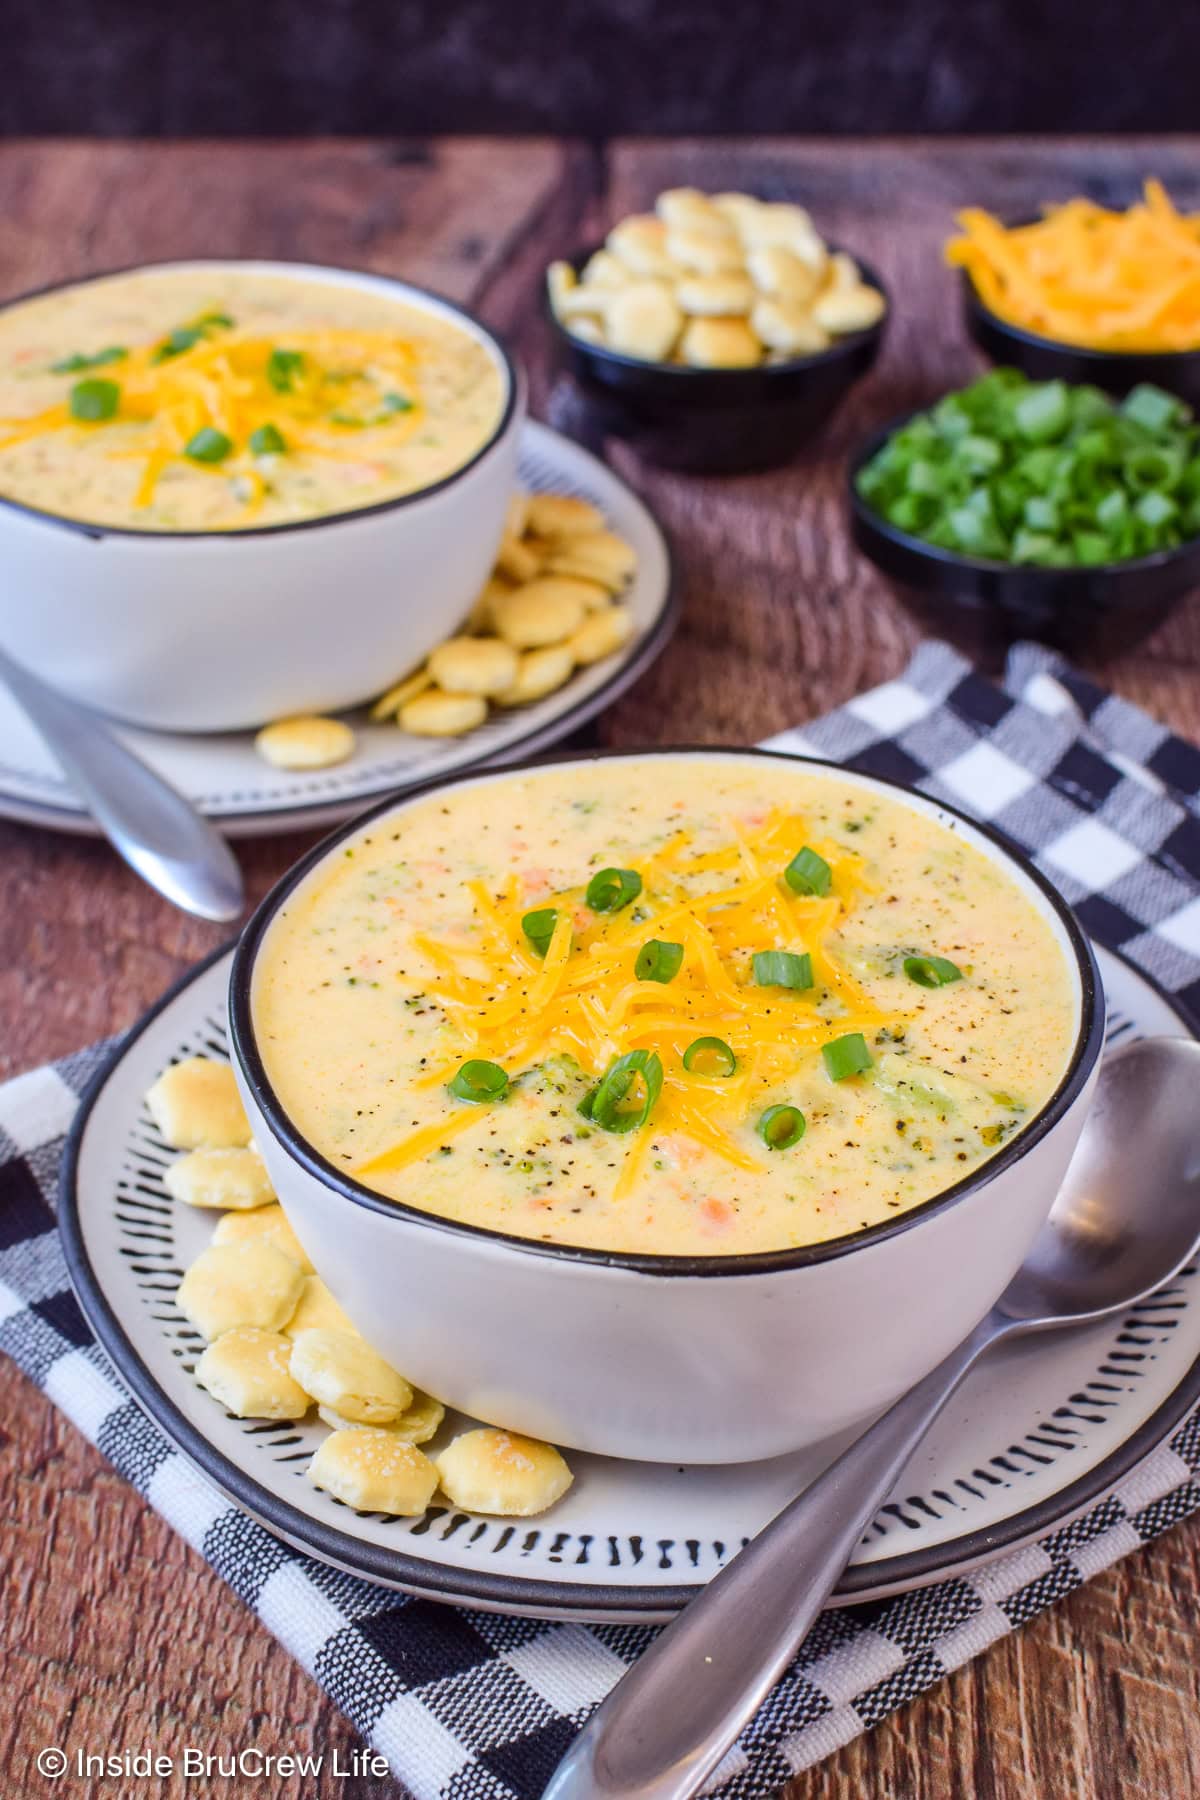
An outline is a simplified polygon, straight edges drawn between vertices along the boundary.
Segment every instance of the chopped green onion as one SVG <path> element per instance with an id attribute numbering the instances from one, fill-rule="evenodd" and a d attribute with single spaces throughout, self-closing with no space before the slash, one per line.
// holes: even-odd
<path id="1" fill-rule="evenodd" d="M 110 364 L 124 359 L 128 353 L 124 347 L 111 346 L 92 354 L 76 353 L 51 365 L 51 373 L 73 373 Z"/>
<path id="2" fill-rule="evenodd" d="M 1176 516 L 1178 509 L 1175 503 L 1169 496 L 1158 490 L 1152 490 L 1142 494 L 1135 503 L 1133 510 L 1137 518 L 1145 525 L 1154 528 L 1165 525 Z"/>
<path id="3" fill-rule="evenodd" d="M 469 1059 L 463 1063 L 448 1085 L 450 1093 L 460 1100 L 476 1103 L 494 1102 L 502 1098 L 507 1090 L 509 1079 L 502 1066 L 482 1059 Z"/>
<path id="4" fill-rule="evenodd" d="M 635 1130 L 647 1123 L 661 1093 L 663 1078 L 662 1062 L 657 1053 L 639 1049 L 624 1054 L 613 1061 L 598 1085 L 584 1097 L 579 1110 L 601 1129 L 619 1133 Z M 646 1091 L 643 1104 L 637 1110 L 620 1110 L 632 1086 L 639 1077 Z"/>
<path id="5" fill-rule="evenodd" d="M 946 985 L 962 979 L 962 971 L 955 963 L 948 959 L 936 956 L 914 956 L 905 957 L 903 964 L 904 972 L 909 979 L 921 986 L 932 989 Z"/>
<path id="6" fill-rule="evenodd" d="M 1171 394 L 1144 383 L 1118 403 L 1093 386 L 1031 382 L 1016 370 L 1000 368 L 915 417 L 892 434 L 854 477 L 859 494 L 894 527 L 942 550 L 969 557 L 1050 568 L 1108 566 L 1174 547 L 1200 534 L 1200 430 L 1191 408 Z"/>
<path id="7" fill-rule="evenodd" d="M 1121 413 L 1155 433 L 1159 433 L 1185 415 L 1187 410 L 1179 400 L 1150 384 L 1139 384 L 1129 391 L 1121 405 Z"/>
<path id="8" fill-rule="evenodd" d="M 588 884 L 585 894 L 586 903 L 593 911 L 605 913 L 621 910 L 637 898 L 642 890 L 642 878 L 636 871 L 616 868 L 605 868 L 594 874 Z"/>
<path id="9" fill-rule="evenodd" d="M 1110 560 L 1110 551 L 1107 539 L 1098 532 L 1078 530 L 1071 533 L 1071 543 L 1076 562 L 1082 566 L 1099 566 Z"/>
<path id="10" fill-rule="evenodd" d="M 850 1033 L 830 1042 L 822 1047 L 822 1058 L 830 1080 L 839 1081 L 864 1072 L 872 1066 L 872 1059 L 862 1033 Z"/>
<path id="11" fill-rule="evenodd" d="M 969 433 L 960 440 L 959 453 L 964 465 L 974 474 L 986 474 L 997 468 L 1003 459 L 1003 453 L 999 445 L 988 438 Z"/>
<path id="12" fill-rule="evenodd" d="M 205 426 L 195 433 L 184 448 L 184 455 L 195 461 L 208 464 L 218 463 L 229 456 L 233 448 L 231 439 L 224 433 L 210 426 Z"/>
<path id="13" fill-rule="evenodd" d="M 184 327 L 173 329 L 156 348 L 151 359 L 152 363 L 157 364 L 183 354 L 203 338 L 205 334 L 202 328 L 198 326 Z"/>
<path id="14" fill-rule="evenodd" d="M 830 893 L 832 871 L 827 861 L 808 846 L 802 848 L 787 866 L 784 872 L 785 881 L 793 891 L 800 895 L 824 897 Z"/>
<path id="15" fill-rule="evenodd" d="M 88 379 L 74 384 L 70 391 L 69 408 L 72 417 L 82 422 L 97 423 L 109 420 L 116 414 L 120 399 L 120 387 L 116 382 L 106 379 Z"/>
<path id="16" fill-rule="evenodd" d="M 330 415 L 331 422 L 346 428 L 363 429 L 386 424 L 392 417 L 412 410 L 414 403 L 405 396 L 393 391 L 383 395 L 378 412 L 366 417 L 341 411 L 337 411 Z"/>
<path id="17" fill-rule="evenodd" d="M 1057 500 L 1033 494 L 1023 502 L 1023 522 L 1033 531 L 1045 531 L 1053 534 L 1058 528 L 1060 521 L 1060 508 Z"/>
<path id="18" fill-rule="evenodd" d="M 529 911 L 523 915 L 521 922 L 523 933 L 535 951 L 544 957 L 549 947 L 550 942 L 557 924 L 558 914 L 554 908 L 543 908 Z"/>
<path id="19" fill-rule="evenodd" d="M 1039 385 L 1032 385 L 1014 407 L 1013 414 L 1014 423 L 1022 436 L 1036 442 L 1044 442 L 1061 436 L 1070 422 L 1070 409 L 1066 384 L 1058 380 Z"/>
<path id="20" fill-rule="evenodd" d="M 234 321 L 230 316 L 222 312 L 212 311 L 199 316 L 187 325 L 174 329 L 158 344 L 150 361 L 156 364 L 183 354 L 207 337 L 213 330 L 232 328 Z"/>
<path id="21" fill-rule="evenodd" d="M 809 953 L 796 953 L 785 951 L 754 952 L 752 961 L 754 981 L 759 986 L 772 986 L 800 990 L 813 987 L 812 959 Z"/>
<path id="22" fill-rule="evenodd" d="M 795 1106 L 788 1104 L 777 1104 L 769 1107 L 763 1112 L 756 1125 L 756 1131 L 770 1150 L 783 1150 L 790 1149 L 803 1138 L 806 1130 L 805 1116 Z"/>
<path id="23" fill-rule="evenodd" d="M 732 1049 L 725 1041 L 713 1036 L 704 1036 L 693 1041 L 684 1051 L 682 1061 L 685 1071 L 702 1075 L 711 1075 L 727 1078 L 736 1073 L 737 1059 Z M 717 1067 L 697 1067 L 702 1063 L 710 1063 L 716 1061 Z"/>
<path id="24" fill-rule="evenodd" d="M 285 393 L 292 391 L 305 363 L 304 352 L 275 347 L 269 354 L 266 366 L 266 376 L 269 383 L 276 392 Z"/>
<path id="25" fill-rule="evenodd" d="M 287 446 L 283 435 L 273 423 L 265 423 L 253 431 L 249 439 L 249 449 L 254 455 L 282 454 L 286 452 Z"/>
<path id="26" fill-rule="evenodd" d="M 644 944 L 637 955 L 634 971 L 636 979 L 640 981 L 653 981 L 665 984 L 673 980 L 682 965 L 684 953 L 682 944 L 652 938 Z"/>
<path id="27" fill-rule="evenodd" d="M 1062 562 L 1071 560 L 1069 555 L 1057 544 L 1052 534 L 1019 529 L 1014 535 L 1010 548 L 1010 560 L 1015 564 L 1030 564 L 1046 566 L 1055 566 Z"/>
<path id="28" fill-rule="evenodd" d="M 1124 492 L 1118 489 L 1110 489 L 1097 503 L 1094 510 L 1095 523 L 1104 531 L 1113 534 L 1126 524 L 1129 516 L 1129 502 Z"/>

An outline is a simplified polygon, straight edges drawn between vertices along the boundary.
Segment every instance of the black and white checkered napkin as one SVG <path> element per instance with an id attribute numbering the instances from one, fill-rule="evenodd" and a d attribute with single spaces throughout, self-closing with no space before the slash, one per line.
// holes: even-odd
<path id="1" fill-rule="evenodd" d="M 648 1628 L 542 1624 L 414 1600 L 332 1570 L 293 1551 L 222 1498 L 139 1411 L 94 1343 L 71 1293 L 54 1226 L 53 1199 L 62 1145 L 81 1091 L 105 1053 L 99 1048 L 14 1080 L 0 1090 L 0 1345 L 231 1585 L 373 1743 L 419 1800 L 535 1800 L 581 1722 L 650 1639 Z M 828 718 L 772 742 L 912 782 L 993 822 L 1025 848 L 1065 892 L 1092 936 L 1136 962 L 1194 1019 L 1200 1019 L 1200 752 L 1032 645 L 1014 650 L 1002 689 L 977 676 L 946 646 L 924 646 L 902 678 L 862 695 Z M 1200 1410 L 1086 1516 L 984 1569 L 893 1600 L 825 1613 L 782 1681 L 711 1783 L 728 1796 L 765 1796 L 1123 1555 L 1200 1507 Z"/>

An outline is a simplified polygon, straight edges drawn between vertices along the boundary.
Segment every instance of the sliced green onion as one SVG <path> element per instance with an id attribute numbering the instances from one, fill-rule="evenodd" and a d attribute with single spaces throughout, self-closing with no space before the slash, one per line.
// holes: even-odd
<path id="1" fill-rule="evenodd" d="M 204 338 L 203 328 L 198 325 L 173 329 L 156 348 L 151 359 L 152 363 L 157 364 L 183 354 Z"/>
<path id="2" fill-rule="evenodd" d="M 753 954 L 753 974 L 755 983 L 760 986 L 772 986 L 798 990 L 810 989 L 813 985 L 812 956 L 808 953 L 796 953 L 785 951 L 762 951 Z"/>
<path id="3" fill-rule="evenodd" d="M 586 904 L 594 911 L 605 913 L 619 911 L 636 899 L 642 891 L 642 878 L 635 870 L 606 868 L 595 873 L 588 884 L 585 895 Z"/>
<path id="4" fill-rule="evenodd" d="M 291 392 L 305 364 L 304 352 L 282 348 L 275 348 L 269 354 L 266 366 L 266 377 L 272 388 L 281 393 Z"/>
<path id="5" fill-rule="evenodd" d="M 1039 385 L 1032 385 L 1013 408 L 1013 420 L 1020 434 L 1029 441 L 1045 442 L 1062 436 L 1070 422 L 1069 394 L 1064 382 L 1056 380 Z"/>
<path id="6" fill-rule="evenodd" d="M 682 965 L 684 953 L 683 946 L 675 942 L 652 939 L 642 946 L 636 958 L 634 972 L 638 981 L 653 981 L 665 984 L 670 982 L 678 973 Z"/>
<path id="7" fill-rule="evenodd" d="M 862 1033 L 850 1033 L 822 1046 L 822 1057 L 829 1078 L 835 1082 L 864 1072 L 872 1066 L 872 1059 Z"/>
<path id="8" fill-rule="evenodd" d="M 1134 515 L 1147 527 L 1156 528 L 1164 526 L 1176 517 L 1178 510 L 1176 503 L 1167 495 L 1157 490 L 1142 493 L 1133 507 Z"/>
<path id="9" fill-rule="evenodd" d="M 685 1071 L 702 1075 L 711 1075 L 727 1078 L 736 1073 L 737 1059 L 731 1047 L 723 1040 L 714 1036 L 704 1036 L 693 1041 L 683 1053 L 682 1061 Z M 717 1067 L 697 1067 L 698 1063 L 716 1061 Z"/>
<path id="10" fill-rule="evenodd" d="M 464 1062 L 448 1084 L 450 1093 L 460 1100 L 476 1103 L 494 1102 L 502 1098 L 507 1090 L 509 1078 L 502 1067 L 492 1062 L 480 1059 L 470 1059 Z"/>
<path id="11" fill-rule="evenodd" d="M 827 861 L 808 846 L 802 848 L 787 866 L 784 872 L 785 881 L 794 892 L 801 895 L 822 897 L 830 894 L 832 871 Z"/>
<path id="12" fill-rule="evenodd" d="M 789 1104 L 777 1104 L 769 1107 L 763 1112 L 756 1125 L 757 1132 L 770 1150 L 788 1150 L 801 1140 L 806 1130 L 805 1116 L 794 1106 Z"/>
<path id="13" fill-rule="evenodd" d="M 234 321 L 230 316 L 222 312 L 213 311 L 200 315 L 187 325 L 172 330 L 157 346 L 150 361 L 156 364 L 183 354 L 207 337 L 213 330 L 232 328 Z"/>
<path id="14" fill-rule="evenodd" d="M 1094 386 L 1034 382 L 1012 369 L 998 369 L 907 422 L 891 435 L 854 477 L 859 493 L 896 528 L 948 552 L 1048 568 L 1096 567 L 1128 561 L 1200 536 L 1200 434 L 1193 411 L 1177 397 L 1143 383 L 1118 404 Z"/>
<path id="15" fill-rule="evenodd" d="M 1121 413 L 1157 434 L 1186 416 L 1186 409 L 1179 400 L 1150 384 L 1139 384 L 1130 390 L 1121 404 Z"/>
<path id="16" fill-rule="evenodd" d="M 111 346 L 92 354 L 75 353 L 62 360 L 51 365 L 51 372 L 60 374 L 73 373 L 110 364 L 124 359 L 128 353 L 124 347 Z"/>
<path id="17" fill-rule="evenodd" d="M 639 1128 L 647 1123 L 661 1093 L 663 1078 L 662 1062 L 657 1053 L 640 1048 L 620 1056 L 610 1065 L 598 1086 L 587 1093 L 579 1110 L 601 1129 L 624 1134 Z M 634 1083 L 640 1077 L 645 1090 L 645 1099 L 639 1109 L 622 1111 L 621 1107 Z"/>
<path id="18" fill-rule="evenodd" d="M 346 428 L 363 429 L 386 424 L 391 418 L 412 410 L 415 403 L 399 392 L 390 392 L 383 395 L 378 409 L 373 415 L 363 416 L 339 410 L 330 415 L 331 422 Z"/>
<path id="19" fill-rule="evenodd" d="M 962 971 L 955 963 L 948 959 L 936 956 L 914 956 L 905 957 L 903 964 L 904 972 L 909 979 L 921 986 L 931 989 L 947 985 L 962 979 Z"/>
<path id="20" fill-rule="evenodd" d="M 106 379 L 88 379 L 74 384 L 69 395 L 69 409 L 73 418 L 82 422 L 97 423 L 111 419 L 117 412 L 120 399 L 120 387 L 116 382 Z"/>
<path id="21" fill-rule="evenodd" d="M 184 448 L 184 455 L 195 461 L 208 464 L 214 464 L 222 461 L 229 456 L 233 448 L 231 439 L 224 433 L 210 426 L 205 426 L 195 433 Z"/>
<path id="22" fill-rule="evenodd" d="M 1059 529 L 1061 516 L 1060 505 L 1053 499 L 1034 494 L 1023 501 L 1022 512 L 1024 523 L 1032 532 L 1044 531 L 1052 534 Z"/>
<path id="23" fill-rule="evenodd" d="M 558 921 L 558 912 L 552 908 L 543 908 L 530 911 L 523 915 L 521 922 L 523 933 L 535 951 L 544 958 Z"/>
<path id="24" fill-rule="evenodd" d="M 286 453 L 287 445 L 283 435 L 273 423 L 266 423 L 254 430 L 249 439 L 249 449 L 254 455 L 281 454 Z"/>

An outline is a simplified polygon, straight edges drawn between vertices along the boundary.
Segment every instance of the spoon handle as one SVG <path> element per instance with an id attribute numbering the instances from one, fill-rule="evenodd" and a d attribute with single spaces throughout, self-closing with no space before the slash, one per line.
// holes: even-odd
<path id="1" fill-rule="evenodd" d="M 144 880 L 176 905 L 209 920 L 229 921 L 238 917 L 244 907 L 244 889 L 238 864 L 226 841 L 189 801 L 131 752 L 96 714 L 62 696 L 0 651 L 0 678 L 40 733 L 115 849 Z"/>
<path id="2" fill-rule="evenodd" d="M 658 1638 L 596 1711 L 552 1776 L 542 1800 L 683 1800 L 698 1790 L 786 1668 L 905 1463 L 973 1362 L 1004 1328 L 990 1315 L 977 1331 L 883 1415 L 727 1564 Z"/>

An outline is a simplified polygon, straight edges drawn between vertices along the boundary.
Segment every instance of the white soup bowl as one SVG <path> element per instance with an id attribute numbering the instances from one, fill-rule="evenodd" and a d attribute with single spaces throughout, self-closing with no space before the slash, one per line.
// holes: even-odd
<path id="1" fill-rule="evenodd" d="M 449 301 L 394 278 L 307 264 L 259 261 L 206 260 L 153 266 L 179 273 L 241 272 L 353 289 L 410 305 L 447 322 L 484 347 L 503 376 L 502 414 L 485 443 L 468 462 L 431 486 L 355 510 L 244 530 L 167 532 L 84 523 L 0 496 L 0 642 L 25 667 L 88 706 L 139 726 L 191 732 L 251 728 L 295 713 L 332 711 L 363 701 L 414 666 L 462 621 L 491 570 L 516 476 L 524 398 L 517 372 L 500 342 L 476 319 Z"/>
<path id="2" fill-rule="evenodd" d="M 1047 1216 L 1086 1118 L 1103 1044 L 1104 1001 L 1094 957 L 1064 900 L 1026 860 L 953 808 L 876 778 L 813 763 L 822 775 L 950 824 L 1004 873 L 1047 923 L 1068 965 L 1076 1016 L 1068 1066 L 1052 1097 L 991 1159 L 928 1200 L 881 1223 L 825 1243 L 776 1252 L 706 1257 L 612 1253 L 534 1241 L 428 1214 L 385 1198 L 335 1168 L 301 1136 L 272 1090 L 254 1034 L 255 967 L 280 910 L 368 820 L 393 825 L 431 793 L 453 786 L 504 781 L 506 772 L 451 777 L 387 802 L 318 844 L 269 895 L 245 930 L 231 973 L 230 1011 L 235 1068 L 254 1134 L 285 1211 L 318 1271 L 362 1334 L 411 1380 L 475 1417 L 566 1446 L 635 1459 L 716 1464 L 764 1458 L 823 1440 L 873 1416 L 919 1380 L 971 1330 L 1009 1281 Z M 769 753 L 695 750 L 685 754 L 760 759 Z"/>

